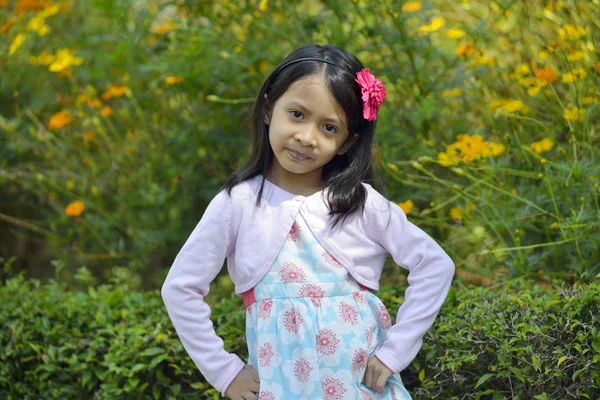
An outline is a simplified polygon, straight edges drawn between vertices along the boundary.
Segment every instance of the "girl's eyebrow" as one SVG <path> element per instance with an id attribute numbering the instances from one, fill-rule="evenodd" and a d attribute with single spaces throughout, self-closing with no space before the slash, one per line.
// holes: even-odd
<path id="1" fill-rule="evenodd" d="M 288 103 L 288 107 L 290 106 L 294 106 L 298 108 L 302 111 L 310 115 L 311 111 L 298 101 L 289 101 Z M 326 121 L 343 126 L 344 125 L 342 121 L 337 118 L 326 117 L 325 120 Z"/>

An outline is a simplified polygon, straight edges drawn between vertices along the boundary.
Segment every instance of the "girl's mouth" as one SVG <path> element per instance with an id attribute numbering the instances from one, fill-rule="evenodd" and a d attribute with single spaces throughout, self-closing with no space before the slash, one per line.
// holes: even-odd
<path id="1" fill-rule="evenodd" d="M 287 149 L 287 150 L 291 157 L 297 160 L 301 161 L 311 159 L 312 157 L 307 156 L 289 149 Z"/>

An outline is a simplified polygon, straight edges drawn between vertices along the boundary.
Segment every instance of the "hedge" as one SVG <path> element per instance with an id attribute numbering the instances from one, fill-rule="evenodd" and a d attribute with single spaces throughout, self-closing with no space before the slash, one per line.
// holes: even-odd
<path id="1" fill-rule="evenodd" d="M 183 349 L 169 320 L 158 291 L 136 292 L 122 286 L 105 285 L 85 290 L 66 289 L 64 284 L 54 281 L 43 283 L 18 276 L 0 285 L 0 399 L 77 398 L 100 399 L 217 399 L 221 396 L 205 382 Z M 402 378 L 414 399 L 552 399 L 579 398 L 596 399 L 600 397 L 600 283 L 571 286 L 558 280 L 544 286 L 518 279 L 511 284 L 493 289 L 453 287 L 434 325 L 425 337 L 423 347 L 411 365 L 402 372 Z M 240 297 L 233 295 L 214 302 L 212 315 L 219 335 L 224 338 L 226 349 L 247 359 L 244 337 L 244 312 Z M 403 290 L 385 285 L 377 294 L 392 312 L 403 302 Z"/>

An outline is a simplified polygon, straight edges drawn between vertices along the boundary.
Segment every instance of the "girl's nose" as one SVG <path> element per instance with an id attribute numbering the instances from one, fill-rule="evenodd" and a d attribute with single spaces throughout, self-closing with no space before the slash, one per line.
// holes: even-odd
<path id="1" fill-rule="evenodd" d="M 310 146 L 314 147 L 316 144 L 317 136 L 319 133 L 318 128 L 310 125 L 295 135 L 296 140 L 298 140 L 306 147 Z"/>

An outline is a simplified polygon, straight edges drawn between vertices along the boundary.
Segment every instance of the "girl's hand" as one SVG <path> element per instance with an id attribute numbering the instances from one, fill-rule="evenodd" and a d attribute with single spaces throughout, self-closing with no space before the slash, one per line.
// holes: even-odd
<path id="1" fill-rule="evenodd" d="M 260 392 L 260 382 L 258 374 L 251 365 L 246 365 L 237 375 L 229 386 L 225 393 L 226 397 L 232 400 L 256 400 L 259 398 L 255 395 Z"/>
<path id="2" fill-rule="evenodd" d="M 369 388 L 377 391 L 383 394 L 387 380 L 393 375 L 393 372 L 387 367 L 375 356 L 371 356 L 368 360 L 367 366 L 363 380 L 364 385 Z"/>

